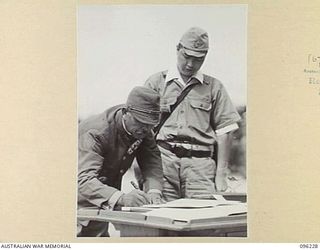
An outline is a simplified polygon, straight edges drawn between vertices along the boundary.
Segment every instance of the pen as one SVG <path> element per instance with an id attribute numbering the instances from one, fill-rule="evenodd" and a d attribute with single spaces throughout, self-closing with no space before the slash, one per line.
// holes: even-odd
<path id="1" fill-rule="evenodd" d="M 152 208 L 138 207 L 122 207 L 121 209 L 122 211 L 133 212 L 146 212 L 154 210 L 156 208 Z"/>
<path id="2" fill-rule="evenodd" d="M 133 187 L 138 190 L 139 190 L 139 188 L 137 184 L 133 181 L 130 182 Z"/>

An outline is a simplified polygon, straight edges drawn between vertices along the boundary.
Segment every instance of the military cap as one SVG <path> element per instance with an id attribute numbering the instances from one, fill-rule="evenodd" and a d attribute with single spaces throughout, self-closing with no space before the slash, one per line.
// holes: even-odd
<path id="1" fill-rule="evenodd" d="M 155 125 L 159 122 L 160 114 L 160 95 L 155 91 L 147 87 L 137 86 L 132 89 L 128 96 L 126 105 L 127 111 L 131 113 L 135 119 L 142 123 Z"/>
<path id="2" fill-rule="evenodd" d="M 208 51 L 209 48 L 208 33 L 204 30 L 198 27 L 193 27 L 189 29 L 188 29 L 183 35 L 180 40 L 180 44 L 184 47 L 185 54 L 196 57 L 201 57 L 205 56 Z"/>

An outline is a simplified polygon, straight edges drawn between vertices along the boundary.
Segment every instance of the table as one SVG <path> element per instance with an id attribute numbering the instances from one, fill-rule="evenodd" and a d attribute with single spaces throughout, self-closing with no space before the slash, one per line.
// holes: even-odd
<path id="1" fill-rule="evenodd" d="M 78 211 L 78 218 L 98 221 L 109 222 L 113 224 L 117 230 L 120 230 L 120 236 L 123 237 L 247 237 L 247 214 L 241 214 L 223 217 L 215 218 L 198 219 L 190 221 L 185 221 L 153 217 L 149 218 L 144 212 L 135 212 L 113 211 L 93 209 L 85 209 Z M 239 195 L 232 194 L 232 196 L 222 195 L 228 199 L 245 201 L 246 197 Z"/>

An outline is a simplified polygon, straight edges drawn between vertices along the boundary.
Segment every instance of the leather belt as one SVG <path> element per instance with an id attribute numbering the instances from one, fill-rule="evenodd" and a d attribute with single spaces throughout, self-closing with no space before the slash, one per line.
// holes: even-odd
<path id="1" fill-rule="evenodd" d="M 213 145 L 209 146 L 210 145 L 202 145 L 189 142 L 182 142 L 170 141 L 166 140 L 165 142 L 170 143 L 168 144 L 174 145 L 178 147 L 182 147 L 189 150 L 202 151 L 214 151 L 214 149 Z"/>
<path id="2" fill-rule="evenodd" d="M 157 143 L 158 145 L 167 150 L 168 150 L 173 153 L 179 158 L 188 157 L 195 157 L 200 158 L 213 157 L 213 152 L 211 151 L 206 151 L 190 150 L 174 145 L 174 146 L 164 141 L 160 141 L 161 140 L 157 141 Z"/>

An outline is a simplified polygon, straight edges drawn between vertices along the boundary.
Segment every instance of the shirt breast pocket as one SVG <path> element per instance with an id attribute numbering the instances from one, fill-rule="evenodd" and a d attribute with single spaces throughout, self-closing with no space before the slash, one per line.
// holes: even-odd
<path id="1" fill-rule="evenodd" d="M 193 127 L 193 128 L 202 132 L 208 132 L 208 131 L 210 127 L 210 116 L 212 107 L 212 103 L 210 102 L 206 99 L 189 99 L 190 106 L 189 107 L 190 109 L 188 113 L 188 119 L 189 127 Z"/>

